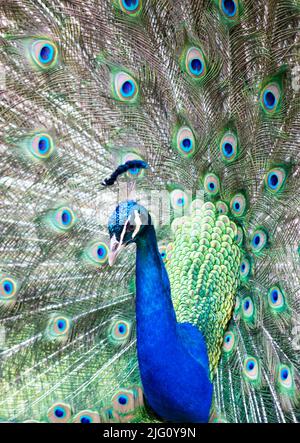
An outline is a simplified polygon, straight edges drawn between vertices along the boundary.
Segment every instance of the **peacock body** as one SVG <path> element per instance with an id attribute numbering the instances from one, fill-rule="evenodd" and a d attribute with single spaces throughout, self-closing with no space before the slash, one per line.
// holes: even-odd
<path id="1" fill-rule="evenodd" d="M 297 0 L 89 0 L 83 3 L 69 0 L 10 0 L 1 4 L 1 135 L 0 220 L 0 421 L 82 422 L 220 421 L 237 422 L 299 422 L 299 309 L 299 243 L 299 90 L 297 82 L 299 7 Z M 119 254 L 120 247 L 128 244 L 127 248 Z"/>

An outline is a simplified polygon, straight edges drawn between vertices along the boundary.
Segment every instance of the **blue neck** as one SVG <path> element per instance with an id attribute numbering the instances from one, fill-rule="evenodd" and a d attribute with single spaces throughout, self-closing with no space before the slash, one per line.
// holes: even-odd
<path id="1" fill-rule="evenodd" d="M 208 373 L 209 366 L 205 341 L 200 331 L 189 323 L 177 324 L 174 308 L 172 303 L 170 285 L 167 273 L 158 250 L 156 237 L 153 225 L 145 226 L 142 233 L 137 240 L 136 277 L 136 310 L 137 332 L 137 350 L 140 373 L 146 399 L 150 405 L 160 417 L 173 422 L 204 422 L 208 420 L 212 394 L 212 387 Z"/>
<path id="2" fill-rule="evenodd" d="M 137 297 L 136 301 L 137 329 L 138 340 L 142 333 L 143 341 L 143 345 L 149 342 L 153 345 L 153 322 L 155 318 L 155 329 L 161 333 L 155 336 L 155 341 L 157 345 L 164 336 L 164 332 L 170 336 L 176 335 L 176 317 L 172 302 L 169 279 L 158 249 L 155 231 L 152 225 L 144 227 L 143 235 L 138 239 L 137 244 L 136 275 L 136 283 Z"/>

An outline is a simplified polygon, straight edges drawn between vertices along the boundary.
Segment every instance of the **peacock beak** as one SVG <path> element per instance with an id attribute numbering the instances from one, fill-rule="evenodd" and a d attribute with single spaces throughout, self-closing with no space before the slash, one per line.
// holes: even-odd
<path id="1" fill-rule="evenodd" d="M 125 246 L 125 244 L 121 242 L 117 241 L 115 236 L 114 235 L 111 239 L 110 244 L 110 248 L 108 256 L 108 261 L 110 266 L 112 266 L 115 262 L 118 256 L 121 251 Z"/>

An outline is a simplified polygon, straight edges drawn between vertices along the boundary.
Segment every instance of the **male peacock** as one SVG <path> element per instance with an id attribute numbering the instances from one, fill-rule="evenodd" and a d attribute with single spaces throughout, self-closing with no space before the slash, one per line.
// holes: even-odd
<path id="1" fill-rule="evenodd" d="M 299 5 L 295 0 L 72 0 L 12 0 L 1 2 L 1 117 L 0 236 L 0 421 L 82 422 L 173 421 L 299 422 L 299 313 L 300 307 L 299 168 L 299 88 L 297 82 Z M 126 248 L 113 266 L 109 267 L 123 244 L 134 242 L 138 246 Z M 137 196 L 129 196 L 134 187 Z"/>

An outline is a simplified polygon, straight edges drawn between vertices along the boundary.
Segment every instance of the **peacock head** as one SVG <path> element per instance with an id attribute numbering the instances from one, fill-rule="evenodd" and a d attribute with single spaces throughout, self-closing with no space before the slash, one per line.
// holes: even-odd
<path id="1" fill-rule="evenodd" d="M 134 201 L 130 200 L 129 201 L 125 201 L 119 204 L 114 212 L 111 216 L 108 223 L 108 228 L 110 236 L 110 242 L 109 263 L 111 267 L 115 262 L 117 257 L 122 249 L 129 244 L 136 242 L 143 232 L 146 226 L 151 224 L 151 218 L 148 212 L 145 208 Z"/>

